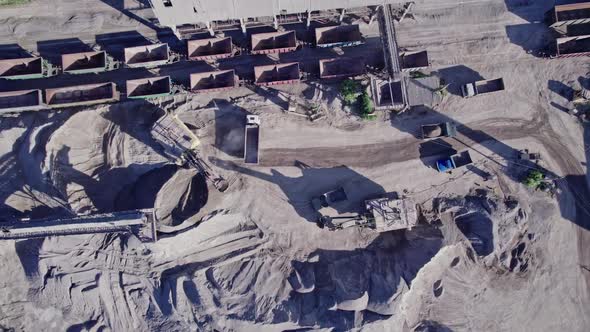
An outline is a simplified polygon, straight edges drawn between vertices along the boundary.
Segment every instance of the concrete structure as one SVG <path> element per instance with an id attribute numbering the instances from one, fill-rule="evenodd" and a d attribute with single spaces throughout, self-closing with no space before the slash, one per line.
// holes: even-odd
<path id="1" fill-rule="evenodd" d="M 354 24 L 355 25 L 346 25 L 326 27 L 316 28 L 315 33 L 316 46 L 324 48 L 331 47 L 336 47 L 355 46 L 363 43 L 362 36 L 358 25 Z"/>
<path id="2" fill-rule="evenodd" d="M 151 0 L 153 10 L 161 25 L 167 26 L 175 30 L 179 27 L 178 31 L 184 30 L 189 27 L 193 29 L 197 27 L 208 29 L 212 35 L 214 30 L 224 26 L 241 27 L 245 33 L 247 26 L 265 24 L 277 26 L 287 19 L 293 17 L 297 20 L 303 19 L 308 25 L 315 13 L 332 12 L 333 16 L 339 16 L 341 21 L 345 13 L 356 12 L 357 7 L 365 9 L 369 6 L 377 6 L 389 3 L 401 3 L 401 0 L 315 0 L 311 1 L 295 0 L 258 0 L 254 1 L 218 0 Z"/>
<path id="3" fill-rule="evenodd" d="M 170 95 L 172 91 L 171 90 L 171 80 L 169 76 L 165 76 L 161 77 L 157 77 L 129 80 L 126 83 L 126 88 L 127 98 L 134 99 L 141 99 L 156 98 Z"/>
<path id="4" fill-rule="evenodd" d="M 4 222 L 0 223 L 0 240 L 10 240 L 81 234 L 104 233 L 113 233 L 118 232 L 133 233 L 139 236 L 143 240 L 154 241 L 157 239 L 156 235 L 155 216 L 152 209 L 135 211 L 118 212 L 103 214 L 87 215 L 83 215 L 71 218 L 28 220 L 23 220 L 12 222 Z"/>
<path id="5" fill-rule="evenodd" d="M 401 81 L 383 80 L 371 79 L 371 89 L 375 110 L 403 110 L 406 106 L 405 88 Z"/>
<path id="6" fill-rule="evenodd" d="M 226 58 L 232 56 L 232 37 L 228 37 L 224 38 L 213 38 L 207 39 L 187 40 L 187 55 L 190 60 L 212 60 Z"/>
<path id="7" fill-rule="evenodd" d="M 352 77 L 360 75 L 365 74 L 365 64 L 363 58 L 351 58 L 342 57 L 338 58 L 325 59 L 319 60 L 320 78 L 324 79 L 337 78 Z"/>
<path id="8" fill-rule="evenodd" d="M 69 54 L 62 54 L 62 69 L 64 73 L 78 74 L 104 72 L 107 68 L 107 57 L 106 52 L 102 51 L 97 52 L 88 52 Z"/>
<path id="9" fill-rule="evenodd" d="M 405 78 L 406 82 L 407 96 L 407 105 L 410 106 L 433 105 L 438 104 L 441 100 L 441 96 L 436 92 L 440 86 L 440 79 L 435 76 L 429 76 L 415 79 Z"/>
<path id="10" fill-rule="evenodd" d="M 111 82 L 106 83 L 92 84 L 49 89 L 45 89 L 45 101 L 48 106 L 52 108 L 79 106 L 105 103 L 118 101 L 120 99 L 120 95 L 115 84 Z"/>
<path id="11" fill-rule="evenodd" d="M 281 53 L 290 52 L 296 50 L 297 46 L 296 34 L 295 31 L 284 31 L 280 32 L 260 33 L 251 35 L 251 54 L 260 54 Z"/>
<path id="12" fill-rule="evenodd" d="M 124 48 L 124 58 L 125 64 L 129 67 L 154 67 L 166 64 L 170 61 L 170 54 L 168 44 L 164 43 L 143 46 Z"/>
<path id="13" fill-rule="evenodd" d="M 45 76 L 44 66 L 43 63 L 43 59 L 39 57 L 32 57 L 30 58 L 8 59 L 4 60 L 0 60 L 0 78 L 11 79 L 26 79 L 41 78 Z"/>
<path id="14" fill-rule="evenodd" d="M 590 23 L 590 2 L 579 3 L 562 5 L 555 6 L 553 11 L 552 22 L 551 26 L 555 28 L 573 24 Z"/>
<path id="15" fill-rule="evenodd" d="M 590 56 L 590 35 L 581 35 L 583 36 L 568 37 L 558 38 L 556 41 L 557 57 L 567 57 L 586 56 Z"/>
<path id="16" fill-rule="evenodd" d="M 254 68 L 255 74 L 255 84 L 267 86 L 272 85 L 283 84 L 296 83 L 300 81 L 300 77 L 299 64 L 296 62 L 292 63 L 281 64 L 271 65 L 257 66 Z"/>
<path id="17" fill-rule="evenodd" d="M 368 214 L 367 219 L 377 232 L 384 232 L 403 229 L 410 229 L 417 224 L 418 218 L 418 214 L 415 202 L 412 200 L 407 198 L 401 199 L 392 199 L 384 197 L 376 199 L 368 200 L 364 203 Z"/>
<path id="18" fill-rule="evenodd" d="M 33 90 L 28 90 L 4 92 L 0 92 L 0 113 L 6 113 L 28 111 L 36 111 L 47 107 L 43 102 L 42 91 L 38 89 Z"/>
<path id="19" fill-rule="evenodd" d="M 427 68 L 429 65 L 429 60 L 427 51 L 418 51 L 416 52 L 402 52 L 399 56 L 401 68 L 402 72 L 408 72 L 415 71 Z"/>
<path id="20" fill-rule="evenodd" d="M 220 91 L 230 89 L 235 87 L 237 81 L 236 76 L 234 70 L 224 70 L 222 71 L 216 71 L 200 73 L 194 73 L 190 75 L 190 81 L 191 91 L 199 93 L 204 92 Z"/>

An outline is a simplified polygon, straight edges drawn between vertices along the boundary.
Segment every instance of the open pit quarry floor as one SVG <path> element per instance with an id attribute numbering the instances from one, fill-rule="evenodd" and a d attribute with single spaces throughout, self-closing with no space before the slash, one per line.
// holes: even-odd
<path id="1" fill-rule="evenodd" d="M 447 96 L 432 109 L 420 108 L 400 114 L 379 113 L 375 121 L 363 121 L 342 104 L 335 84 L 301 83 L 279 89 L 323 106 L 325 117 L 315 123 L 282 111 L 283 103 L 276 95 L 259 95 L 246 88 L 201 95 L 178 95 L 151 102 L 134 101 L 57 111 L 28 112 L 0 118 L 0 216 L 40 217 L 157 207 L 160 237 L 156 243 L 141 242 L 133 235 L 80 235 L 0 242 L 0 330 L 27 331 L 528 331 L 590 331 L 590 199 L 587 166 L 590 130 L 566 112 L 568 90 L 589 82 L 589 58 L 548 59 L 537 56 L 553 39 L 542 19 L 553 1 L 481 0 L 464 2 L 417 0 L 412 13 L 396 28 L 400 48 L 429 51 L 430 69 L 449 84 Z M 40 41 L 73 38 L 92 44 L 93 36 L 132 30 L 153 39 L 157 35 L 149 25 L 152 11 L 140 8 L 143 1 L 109 1 L 33 0 L 28 6 L 0 8 L 0 52 L 16 44 L 33 49 Z M 340 186 L 354 189 L 353 197 L 360 198 L 392 191 L 413 198 L 421 207 L 421 222 L 412 230 L 381 233 L 355 227 L 335 232 L 317 227 L 310 198 Z M 201 154 L 231 185 L 221 194 L 195 172 L 170 163 L 149 133 L 160 107 L 176 114 L 201 139 Z M 542 154 L 540 165 L 558 185 L 554 195 L 528 189 L 518 182 L 530 168 L 517 158 L 517 151 L 525 148 Z M 258 114 L 261 120 L 260 165 L 253 166 L 242 163 L 245 114 Z M 420 124 L 451 120 L 458 124 L 458 137 L 432 143 L 418 139 Z M 504 77 L 506 91 L 463 99 L 458 87 L 473 80 Z M 449 173 L 438 173 L 431 164 L 450 150 L 470 150 L 475 164 Z M 168 70 L 188 77 L 181 62 Z M 19 90 L 3 80 L 0 91 Z"/>

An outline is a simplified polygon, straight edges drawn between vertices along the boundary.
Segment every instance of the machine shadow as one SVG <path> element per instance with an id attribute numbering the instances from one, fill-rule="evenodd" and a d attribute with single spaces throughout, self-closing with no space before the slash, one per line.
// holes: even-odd
<path id="1" fill-rule="evenodd" d="M 296 160 L 293 166 L 299 169 L 300 175 L 296 176 L 286 175 L 275 169 L 270 169 L 270 174 L 250 168 L 245 167 L 233 162 L 213 158 L 212 163 L 219 167 L 263 180 L 277 185 L 285 195 L 287 200 L 293 207 L 299 216 L 310 222 L 317 223 L 320 216 L 319 211 L 315 210 L 312 204 L 312 199 L 325 193 L 344 187 L 347 197 L 346 202 L 332 206 L 338 215 L 356 215 L 362 213 L 365 200 L 385 194 L 385 188 L 361 174 L 345 166 L 326 168 L 314 168 Z"/>

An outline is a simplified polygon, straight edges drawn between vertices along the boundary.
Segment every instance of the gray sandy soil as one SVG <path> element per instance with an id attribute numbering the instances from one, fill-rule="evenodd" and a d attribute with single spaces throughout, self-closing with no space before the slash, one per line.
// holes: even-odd
<path id="1" fill-rule="evenodd" d="M 157 243 L 142 243 L 132 235 L 90 235 L 1 242 L 0 249 L 4 278 L 0 279 L 0 327 L 18 330 L 130 330 L 275 331 L 296 330 L 349 331 L 588 331 L 590 236 L 586 159 L 587 128 L 554 105 L 569 106 L 562 90 L 580 83 L 590 70 L 586 58 L 548 60 L 535 55 L 546 46 L 549 30 L 541 22 L 550 1 L 488 1 L 418 1 L 412 17 L 404 19 L 397 32 L 401 48 L 428 50 L 433 63 L 430 69 L 449 83 L 449 95 L 433 109 L 416 109 L 401 115 L 380 114 L 377 121 L 362 121 L 340 102 L 335 85 L 298 84 L 281 89 L 323 104 L 327 117 L 315 123 L 284 113 L 273 101 L 242 87 L 229 93 L 169 98 L 156 103 L 130 102 L 57 112 L 26 113 L 0 119 L 0 209 L 4 215 L 42 216 L 145 207 L 154 203 L 162 217 L 161 230 L 185 229 L 175 234 L 163 234 Z M 364 228 L 333 232 L 316 227 L 310 198 L 339 186 L 354 188 L 351 198 L 360 206 L 363 197 L 393 191 L 410 196 L 421 205 L 423 217 L 415 229 L 378 234 Z M 148 133 L 159 105 L 177 114 L 202 141 L 201 153 L 232 185 L 221 195 L 209 186 L 205 205 L 194 172 L 170 164 Z M 516 159 L 516 151 L 525 148 L 542 153 L 542 164 L 559 186 L 555 197 L 528 189 L 518 182 L 529 168 Z M 246 166 L 242 162 L 244 119 L 247 112 L 261 116 L 260 166 Z M 426 144 L 415 137 L 421 124 L 451 119 L 459 124 L 459 135 L 445 144 Z M 481 78 L 503 77 L 507 87 L 504 92 L 465 99 L 456 94 L 460 85 Z M 443 175 L 432 168 L 434 160 L 450 149 L 461 150 L 470 148 L 474 166 Z M 89 1 L 86 11 L 134 25 L 102 2 Z M 7 41 L 27 39 L 29 28 L 23 25 L 19 33 L 4 31 Z M 32 6 L 9 11 L 48 19 Z M 56 15 L 55 32 L 66 36 L 69 27 Z M 7 12 L 5 20 L 26 20 Z M 96 34 L 101 28 L 89 27 L 88 34 Z M 485 181 L 484 172 L 495 176 Z"/>

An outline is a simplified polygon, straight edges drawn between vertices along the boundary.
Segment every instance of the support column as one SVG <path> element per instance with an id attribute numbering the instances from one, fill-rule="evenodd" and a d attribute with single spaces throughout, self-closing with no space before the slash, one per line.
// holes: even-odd
<path id="1" fill-rule="evenodd" d="M 378 15 L 378 12 L 381 6 L 382 5 L 379 5 L 375 7 L 370 17 L 368 24 L 371 25 L 375 19 Z"/>
<path id="2" fill-rule="evenodd" d="M 240 18 L 240 24 L 242 32 L 245 36 L 246 33 L 246 25 L 243 19 L 244 18 Z"/>
<path id="3" fill-rule="evenodd" d="M 310 27 L 311 17 L 311 12 L 309 11 L 307 11 L 306 26 L 308 28 Z"/>
<path id="4" fill-rule="evenodd" d="M 340 18 L 339 16 L 339 21 L 342 22 L 345 14 L 345 10 L 344 7 L 341 11 Z"/>
<path id="5" fill-rule="evenodd" d="M 273 25 L 275 30 L 278 30 L 279 28 L 279 23 L 276 15 L 274 15 L 273 18 Z"/>
<path id="6" fill-rule="evenodd" d="M 214 32 L 212 28 L 211 22 L 209 21 L 206 22 L 206 27 L 209 33 L 212 37 L 214 36 Z"/>

